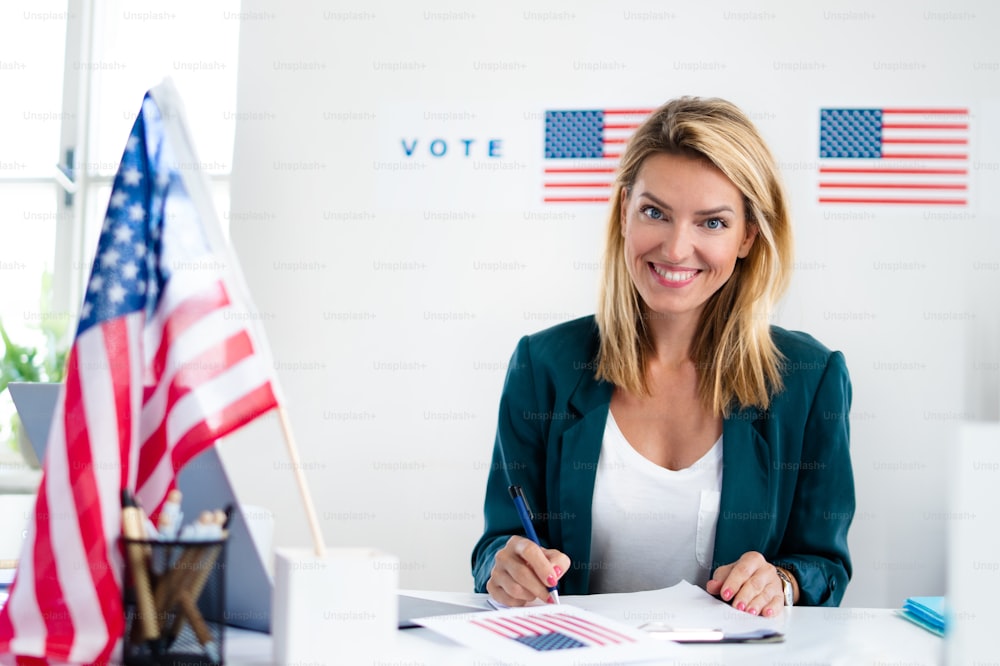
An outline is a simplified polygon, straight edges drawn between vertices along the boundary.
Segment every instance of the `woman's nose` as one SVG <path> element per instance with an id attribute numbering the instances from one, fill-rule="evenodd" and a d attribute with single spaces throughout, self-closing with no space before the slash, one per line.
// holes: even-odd
<path id="1" fill-rule="evenodd" d="M 669 261 L 675 263 L 679 263 L 685 259 L 690 255 L 692 243 L 691 241 L 689 225 L 676 222 L 665 226 L 664 231 L 665 235 L 661 246 L 664 257 Z"/>

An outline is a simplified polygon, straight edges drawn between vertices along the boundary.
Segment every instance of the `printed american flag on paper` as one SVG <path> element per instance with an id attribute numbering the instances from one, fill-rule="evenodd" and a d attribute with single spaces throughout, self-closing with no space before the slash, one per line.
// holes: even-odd
<path id="1" fill-rule="evenodd" d="M 0 614 L 0 653 L 76 663 L 106 663 L 123 633 L 122 562 L 117 541 L 121 530 L 120 489 L 133 489 L 147 512 L 157 510 L 173 483 L 178 469 L 219 438 L 278 405 L 264 341 L 246 324 L 254 315 L 235 263 L 222 240 L 204 177 L 188 141 L 179 101 L 168 82 L 148 92 L 130 135 L 114 184 L 68 363 L 65 383 L 48 440 L 43 477 L 8 601 Z"/>
<path id="2" fill-rule="evenodd" d="M 820 111 L 819 152 L 819 204 L 880 204 L 966 206 L 969 200 L 970 116 L 967 108 L 828 108 Z"/>
<path id="3" fill-rule="evenodd" d="M 537 651 L 545 651 L 600 646 L 618 645 L 636 642 L 634 638 L 606 626 L 600 625 L 581 616 L 564 613 L 554 613 L 545 615 L 518 615 L 496 616 L 484 619 L 472 619 L 471 623 L 498 635 L 518 642 Z"/>
<path id="4" fill-rule="evenodd" d="M 551 110 L 545 112 L 544 138 L 543 199 L 544 203 L 594 203 L 607 204 L 618 163 L 628 140 L 653 109 L 608 109 L 604 110 Z"/>

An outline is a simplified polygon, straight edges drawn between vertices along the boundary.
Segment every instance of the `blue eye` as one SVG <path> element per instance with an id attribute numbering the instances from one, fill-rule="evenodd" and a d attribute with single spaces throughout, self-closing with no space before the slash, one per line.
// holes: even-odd
<path id="1" fill-rule="evenodd" d="M 654 206 L 650 205 L 645 205 L 638 210 L 643 214 L 651 219 L 658 220 L 664 219 L 664 215 L 659 209 Z"/>
<path id="2" fill-rule="evenodd" d="M 726 227 L 725 222 L 719 218 L 712 218 L 705 221 L 704 226 L 710 230 L 718 230 Z"/>

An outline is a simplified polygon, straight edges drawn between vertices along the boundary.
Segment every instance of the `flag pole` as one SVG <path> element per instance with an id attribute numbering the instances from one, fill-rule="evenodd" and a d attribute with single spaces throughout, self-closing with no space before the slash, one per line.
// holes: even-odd
<path id="1" fill-rule="evenodd" d="M 285 407 L 279 403 L 277 408 L 285 441 L 292 467 L 302 500 L 305 506 L 307 518 L 314 542 L 316 557 L 325 558 L 326 548 L 320 529 L 315 509 L 305 476 L 303 472 L 297 448 Z"/>

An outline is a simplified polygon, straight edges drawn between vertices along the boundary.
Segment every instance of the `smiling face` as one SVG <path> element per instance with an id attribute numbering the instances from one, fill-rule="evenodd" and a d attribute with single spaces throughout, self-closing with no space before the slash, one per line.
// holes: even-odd
<path id="1" fill-rule="evenodd" d="M 625 259 L 630 276 L 649 311 L 670 317 L 696 320 L 708 299 L 725 284 L 733 272 L 737 258 L 747 257 L 756 236 L 756 226 L 747 224 L 743 196 L 733 183 L 717 168 L 704 159 L 683 155 L 656 153 L 645 159 L 631 188 L 622 192 L 622 232 L 625 243 Z"/>

